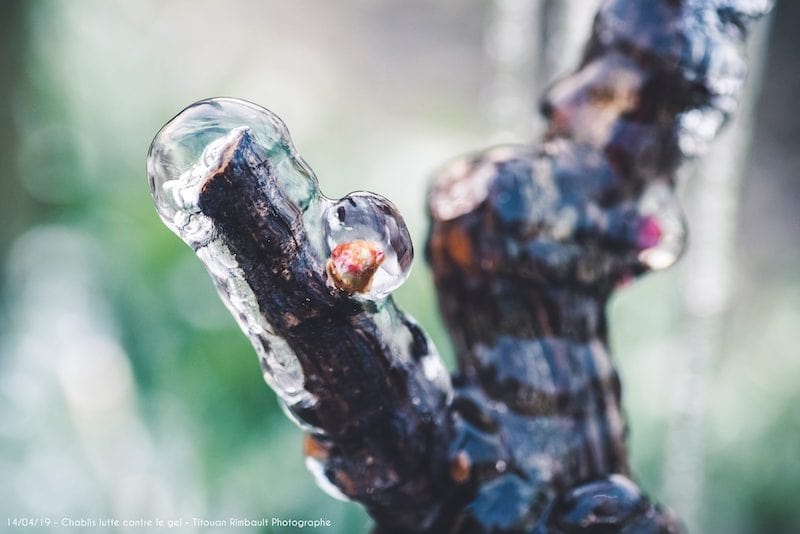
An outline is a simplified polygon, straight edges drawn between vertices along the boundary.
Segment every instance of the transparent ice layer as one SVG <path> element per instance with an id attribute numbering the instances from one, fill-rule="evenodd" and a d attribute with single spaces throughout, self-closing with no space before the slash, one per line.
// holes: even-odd
<path id="1" fill-rule="evenodd" d="M 686 230 L 684 217 L 677 200 L 669 185 L 661 181 L 654 181 L 648 185 L 639 201 L 639 212 L 646 224 L 640 228 L 640 241 L 645 245 L 639 254 L 639 260 L 650 269 L 655 271 L 666 269 L 675 263 L 680 256 L 685 246 L 686 236 Z"/>
<path id="2" fill-rule="evenodd" d="M 340 200 L 330 203 L 325 210 L 323 229 L 325 237 L 326 252 L 329 257 L 339 245 L 361 241 L 377 244 L 382 256 L 382 260 L 373 277 L 371 283 L 360 295 L 365 298 L 376 300 L 384 298 L 401 285 L 409 277 L 413 256 L 412 242 L 405 223 L 396 208 L 386 198 L 364 191 L 351 193 Z"/>
<path id="3" fill-rule="evenodd" d="M 307 456 L 305 460 L 306 467 L 313 476 L 318 486 L 330 496 L 338 500 L 347 502 L 349 500 L 328 478 L 325 473 L 325 464 L 318 459 L 308 456 Z"/>
<path id="4" fill-rule="evenodd" d="M 194 249 L 213 279 L 221 298 L 251 341 L 259 357 L 265 379 L 288 406 L 307 406 L 316 400 L 304 387 L 304 377 L 299 361 L 289 345 L 266 320 L 237 260 L 218 233 L 214 221 L 201 212 L 199 204 L 200 190 L 212 171 L 220 165 L 224 153 L 245 133 L 267 154 L 282 191 L 301 211 L 311 247 L 319 256 L 319 265 L 324 266 L 338 246 L 360 240 L 371 244 L 380 254 L 380 264 L 370 280 L 353 293 L 356 298 L 383 300 L 408 277 L 413 257 L 411 240 L 404 222 L 394 206 L 383 197 L 367 192 L 352 193 L 341 200 L 328 199 L 320 194 L 315 176 L 296 152 L 285 126 L 280 119 L 267 110 L 251 103 L 231 98 L 202 100 L 186 108 L 162 128 L 151 145 L 147 166 L 151 193 L 159 215 L 168 227 Z"/>
<path id="5" fill-rule="evenodd" d="M 182 178 L 184 185 L 197 184 L 206 176 L 202 173 L 218 160 L 226 138 L 232 138 L 245 127 L 256 142 L 278 157 L 289 158 L 299 166 L 304 179 L 294 179 L 286 185 L 293 190 L 293 196 L 310 195 L 316 188 L 316 178 L 296 153 L 285 125 L 278 117 L 264 108 L 243 100 L 231 98 L 215 98 L 196 102 L 182 111 L 160 130 L 150 147 L 147 166 L 151 192 L 157 208 L 163 220 L 171 226 L 175 217 L 182 211 L 191 210 L 194 199 L 184 191 L 180 191 L 168 183 Z"/>

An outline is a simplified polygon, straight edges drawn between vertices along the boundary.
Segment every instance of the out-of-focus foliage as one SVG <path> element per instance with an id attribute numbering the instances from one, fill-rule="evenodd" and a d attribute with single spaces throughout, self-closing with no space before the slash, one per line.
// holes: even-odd
<path id="1" fill-rule="evenodd" d="M 3 1 L 0 5 L 0 259 L 3 276 L 0 339 L 0 518 L 26 515 L 191 518 L 267 517 L 331 519 L 339 532 L 365 531 L 369 520 L 357 506 L 334 501 L 317 489 L 302 465 L 300 432 L 286 420 L 261 377 L 254 352 L 218 299 L 198 260 L 158 220 L 149 197 L 143 166 L 148 144 L 160 126 L 184 106 L 205 96 L 234 95 L 265 105 L 285 119 L 297 144 L 332 197 L 363 187 L 391 198 L 406 217 L 418 248 L 414 273 L 396 297 L 426 327 L 451 362 L 423 259 L 425 177 L 450 156 L 486 144 L 490 122 L 483 92 L 491 69 L 483 47 L 488 4 L 474 0 L 421 1 L 263 2 L 254 0 L 189 2 Z M 755 153 L 744 182 L 733 300 L 721 324 L 723 342 L 712 363 L 702 444 L 706 461 L 697 477 L 704 479 L 703 522 L 709 532 L 788 532 L 800 526 L 795 500 L 800 490 L 800 432 L 797 337 L 800 318 L 797 196 L 800 159 L 793 149 L 800 140 L 800 122 L 775 108 L 789 105 L 797 84 L 796 58 L 787 54 L 799 7 L 788 1 L 779 6 L 754 137 Z M 687 327 L 678 314 L 679 271 L 653 276 L 622 293 L 611 306 L 612 339 L 626 387 L 624 400 L 631 418 L 633 457 L 644 486 L 657 495 L 664 473 L 666 422 L 671 416 L 670 370 L 674 351 L 692 349 L 678 343 Z"/>

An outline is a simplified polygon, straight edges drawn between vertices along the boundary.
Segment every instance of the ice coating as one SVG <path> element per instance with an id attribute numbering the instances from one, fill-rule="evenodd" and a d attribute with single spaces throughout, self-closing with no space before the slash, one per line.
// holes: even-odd
<path id="1" fill-rule="evenodd" d="M 660 180 L 648 185 L 639 202 L 640 223 L 639 227 L 638 238 L 641 248 L 638 258 L 648 269 L 656 271 L 668 268 L 677 261 L 685 247 L 686 235 L 685 221 L 682 212 L 675 196 L 670 189 L 669 185 Z"/>
<path id="2" fill-rule="evenodd" d="M 353 243 L 363 242 L 362 250 L 370 248 L 375 257 L 373 261 L 377 264 L 369 284 L 356 293 L 362 297 L 374 300 L 385 298 L 409 277 L 413 256 L 412 242 L 406 226 L 401 216 L 393 204 L 383 197 L 367 192 L 360 191 L 351 193 L 340 200 L 329 205 L 325 211 L 324 223 L 325 243 L 327 254 L 334 261 L 340 256 L 344 246 Z"/>
<path id="3" fill-rule="evenodd" d="M 377 243 L 384 256 L 370 283 L 363 291 L 353 291 L 354 296 L 374 300 L 383 299 L 407 279 L 413 258 L 411 239 L 403 219 L 392 203 L 379 195 L 362 191 L 352 193 L 339 200 L 328 199 L 318 192 L 316 178 L 296 152 L 286 127 L 278 117 L 260 106 L 235 98 L 217 98 L 200 101 L 184 109 L 160 131 L 154 140 L 148 156 L 148 173 L 151 192 L 158 211 L 165 224 L 195 249 L 207 241 L 212 231 L 207 218 L 199 217 L 198 197 L 200 188 L 209 171 L 219 162 L 224 148 L 245 129 L 260 145 L 266 147 L 275 164 L 286 168 L 289 173 L 300 176 L 285 181 L 286 191 L 303 208 L 316 199 L 321 210 L 325 230 L 323 243 L 316 243 L 323 255 L 330 257 L 338 245 L 359 239 Z M 320 212 L 310 209 L 305 217 L 313 224 Z"/>
<path id="4" fill-rule="evenodd" d="M 592 35 L 578 69 L 550 87 L 541 106 L 549 123 L 542 148 L 509 145 L 467 155 L 450 163 L 435 176 L 429 197 L 430 231 L 427 250 L 444 319 L 455 345 L 462 382 L 456 389 L 455 446 L 450 449 L 450 477 L 475 486 L 458 532 L 684 532 L 672 514 L 654 506 L 631 480 L 619 378 L 608 350 L 606 304 L 616 288 L 647 272 L 667 268 L 678 259 L 684 247 L 686 231 L 675 188 L 680 164 L 703 153 L 731 115 L 746 72 L 742 46 L 749 22 L 771 7 L 768 0 L 603 0 L 595 20 Z M 503 466 L 505 471 L 481 468 L 481 464 Z"/>
<path id="5" fill-rule="evenodd" d="M 605 303 L 618 283 L 674 262 L 684 244 L 683 220 L 672 192 L 678 163 L 702 150 L 726 119 L 742 72 L 735 52 L 737 36 L 768 2 L 757 0 L 605 0 L 581 69 L 552 91 L 545 108 L 551 123 L 544 147 L 501 147 L 458 161 L 438 181 L 431 194 L 432 231 L 428 249 L 446 322 L 452 333 L 461 368 L 453 389 L 428 337 L 385 296 L 409 274 L 411 245 L 399 214 L 379 196 L 357 193 L 336 201 L 321 196 L 311 173 L 296 155 L 281 122 L 256 106 L 227 99 L 190 106 L 185 123 L 193 116 L 205 141 L 180 147 L 181 129 L 171 123 L 153 154 L 151 185 L 159 211 L 169 226 L 199 252 L 233 314 L 256 345 L 267 381 L 281 393 L 286 414 L 308 433 L 304 448 L 307 466 L 326 492 L 361 502 L 376 520 L 379 532 L 530 532 L 615 531 L 680 532 L 679 523 L 648 500 L 630 479 L 619 380 L 608 352 Z"/>
<path id="6" fill-rule="evenodd" d="M 225 151 L 237 137 L 246 132 L 269 150 L 279 164 L 299 166 L 295 171 L 303 176 L 289 192 L 299 198 L 313 196 L 316 180 L 296 155 L 285 126 L 279 119 L 268 111 L 246 101 L 227 98 L 200 101 L 185 109 L 162 128 L 155 138 L 150 148 L 147 165 L 151 193 L 159 215 L 167 226 L 193 248 L 211 276 L 222 300 L 252 344 L 258 356 L 265 380 L 286 404 L 307 406 L 314 403 L 314 398 L 304 387 L 304 379 L 300 363 L 284 338 L 277 334 L 261 313 L 256 298 L 235 257 L 218 235 L 213 221 L 199 210 L 199 197 L 204 181 L 220 163 Z"/>
<path id="7" fill-rule="evenodd" d="M 153 142 L 147 167 L 154 200 L 164 222 L 194 249 L 212 277 L 220 295 L 256 349 L 266 382 L 277 392 L 286 415 L 308 434 L 307 466 L 324 490 L 341 499 L 344 495 L 372 507 L 383 507 L 406 488 L 421 488 L 404 505 L 387 510 L 400 525 L 417 525 L 431 515 L 436 506 L 426 500 L 435 486 L 432 474 L 418 468 L 431 457 L 431 446 L 445 430 L 443 408 L 452 395 L 450 380 L 429 338 L 389 299 L 389 293 L 407 278 L 413 256 L 411 240 L 403 220 L 391 202 L 373 193 L 356 192 L 335 200 L 322 196 L 315 178 L 297 154 L 282 123 L 268 111 L 243 101 L 223 99 L 199 102 L 185 110 L 164 127 Z"/>
<path id="8" fill-rule="evenodd" d="M 283 161 L 301 167 L 297 170 L 307 179 L 292 181 L 293 193 L 297 198 L 310 195 L 316 185 L 316 178 L 297 154 L 285 125 L 278 117 L 266 109 L 244 100 L 232 98 L 214 98 L 199 101 L 187 107 L 166 124 L 158 133 L 152 142 L 148 155 L 147 168 L 151 192 L 158 211 L 164 221 L 169 225 L 181 211 L 186 211 L 192 199 L 183 197 L 169 182 L 183 177 L 184 182 L 198 183 L 205 176 L 198 176 L 201 172 L 207 170 L 219 159 L 221 147 L 225 146 L 224 139 L 235 135 L 240 128 L 246 128 L 257 142 Z M 194 173 L 192 178 L 185 177 L 187 172 Z"/>
<path id="9" fill-rule="evenodd" d="M 291 406 L 299 404 L 305 406 L 313 404 L 314 399 L 304 387 L 304 378 L 300 364 L 287 342 L 273 330 L 260 313 L 256 299 L 234 257 L 223 243 L 218 239 L 212 239 L 205 245 L 195 250 L 196 254 L 205 266 L 212 278 L 220 296 L 242 330 L 249 338 L 258 356 L 264 379 L 276 392 L 285 403 Z"/>
<path id="10" fill-rule="evenodd" d="M 402 217 L 388 200 L 373 193 L 354 192 L 339 200 L 329 199 L 320 193 L 315 176 L 298 154 L 282 121 L 268 110 L 246 101 L 230 98 L 219 98 L 200 101 L 186 108 L 160 130 L 150 148 L 147 165 L 151 193 L 159 215 L 167 226 L 193 248 L 211 276 L 220 296 L 257 352 L 265 380 L 278 394 L 289 412 L 313 405 L 316 399 L 305 387 L 302 366 L 287 340 L 268 322 L 237 258 L 220 236 L 215 221 L 203 212 L 200 198 L 209 178 L 219 171 L 234 150 L 245 140 L 258 146 L 272 172 L 280 181 L 282 193 L 301 215 L 304 225 L 315 230 L 307 234 L 310 250 L 327 269 L 319 274 L 329 277 L 332 286 L 359 300 L 383 300 L 408 277 L 413 257 L 411 240 Z M 316 431 L 304 423 L 303 428 Z"/>
<path id="11" fill-rule="evenodd" d="M 310 456 L 306 456 L 305 463 L 307 469 L 312 475 L 318 487 L 331 497 L 340 501 L 349 502 L 349 500 L 328 478 L 325 473 L 325 464 L 320 460 Z"/>

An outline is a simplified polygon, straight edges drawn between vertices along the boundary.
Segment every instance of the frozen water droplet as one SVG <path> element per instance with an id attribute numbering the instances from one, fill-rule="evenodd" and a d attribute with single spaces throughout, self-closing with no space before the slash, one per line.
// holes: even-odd
<path id="1" fill-rule="evenodd" d="M 349 502 L 351 500 L 341 492 L 328 478 L 325 473 L 325 463 L 317 459 L 310 456 L 307 456 L 305 460 L 306 467 L 314 478 L 319 488 L 321 489 L 331 497 L 341 501 Z"/>
<path id="2" fill-rule="evenodd" d="M 639 245 L 642 249 L 638 257 L 640 261 L 652 270 L 660 270 L 665 269 L 675 263 L 684 249 L 686 233 L 684 218 L 674 194 L 667 183 L 661 182 L 653 182 L 646 189 L 639 202 L 640 222 L 637 239 Z"/>
<path id="3" fill-rule="evenodd" d="M 324 216 L 325 247 L 328 258 L 327 271 L 337 287 L 371 300 L 383 299 L 403 283 L 409 275 L 413 257 L 412 242 L 405 223 L 396 208 L 386 199 L 378 195 L 366 192 L 355 192 L 329 205 Z"/>

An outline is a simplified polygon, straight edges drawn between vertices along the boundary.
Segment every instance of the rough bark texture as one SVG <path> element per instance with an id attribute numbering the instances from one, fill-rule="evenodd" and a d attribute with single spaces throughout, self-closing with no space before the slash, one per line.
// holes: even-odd
<path id="1" fill-rule="evenodd" d="M 324 219 L 385 221 L 389 228 L 406 228 L 389 203 L 375 196 L 354 193 L 334 203 L 322 197 L 313 178 L 283 136 L 268 147 L 245 125 L 229 134 L 215 163 L 201 180 L 197 200 L 182 220 L 159 208 L 166 222 L 199 252 L 232 311 L 241 310 L 235 295 L 252 295 L 267 329 L 251 328 L 246 315 L 238 318 L 259 352 L 267 379 L 274 379 L 275 361 L 296 362 L 302 380 L 299 401 L 278 386 L 290 414 L 308 433 L 305 451 L 321 481 L 366 506 L 381 532 L 679 532 L 679 522 L 647 499 L 631 479 L 620 399 L 620 383 L 607 347 L 606 302 L 615 287 L 642 273 L 671 265 L 679 256 L 685 239 L 682 218 L 672 193 L 676 168 L 683 160 L 702 151 L 731 112 L 744 74 L 740 48 L 749 22 L 767 10 L 768 1 L 612 0 L 603 3 L 580 69 L 551 87 L 542 106 L 551 126 L 542 147 L 502 146 L 454 160 L 437 174 L 428 199 L 431 227 L 427 249 L 444 317 L 457 348 L 459 368 L 450 384 L 425 333 L 388 298 L 364 296 L 385 252 L 365 235 L 326 250 Z M 212 231 L 201 240 L 186 237 L 191 220 L 210 221 Z M 208 244 L 225 253 L 228 267 L 219 270 Z M 277 130 L 279 121 L 270 115 L 265 121 Z M 387 241 L 395 251 L 404 243 Z M 156 197 L 159 182 L 151 175 Z"/>

